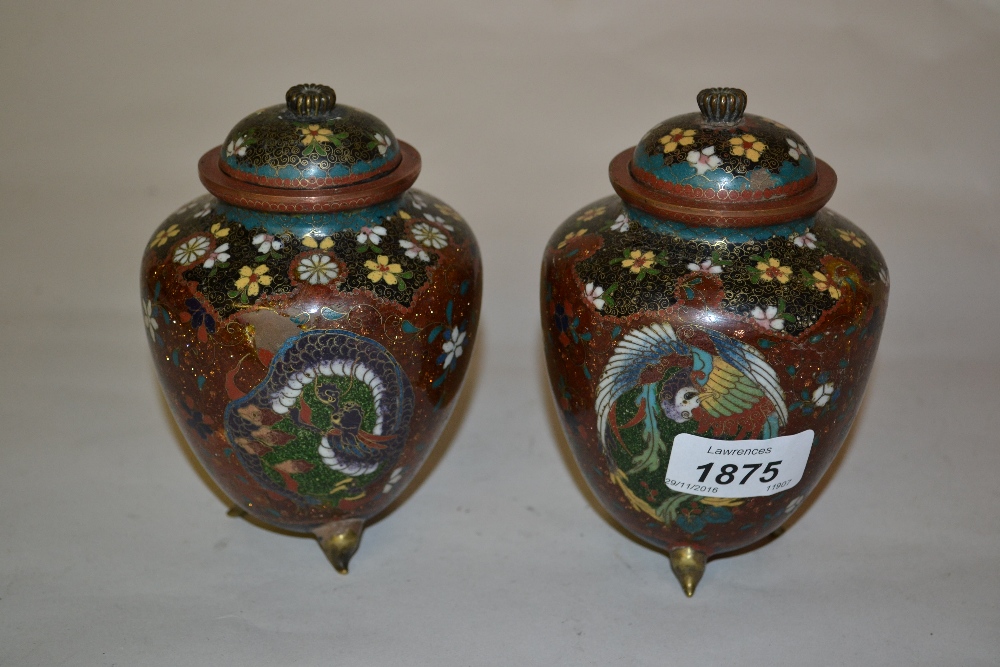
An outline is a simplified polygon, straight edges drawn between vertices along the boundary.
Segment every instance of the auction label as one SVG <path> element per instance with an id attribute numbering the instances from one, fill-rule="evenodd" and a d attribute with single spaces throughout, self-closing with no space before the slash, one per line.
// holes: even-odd
<path id="1" fill-rule="evenodd" d="M 675 436 L 666 474 L 665 485 L 672 490 L 695 495 L 724 498 L 742 498 L 768 496 L 793 488 L 801 479 L 814 441 L 814 430 L 808 430 L 792 435 L 781 436 L 765 440 L 745 440 L 727 441 L 711 439 L 685 433 Z"/>

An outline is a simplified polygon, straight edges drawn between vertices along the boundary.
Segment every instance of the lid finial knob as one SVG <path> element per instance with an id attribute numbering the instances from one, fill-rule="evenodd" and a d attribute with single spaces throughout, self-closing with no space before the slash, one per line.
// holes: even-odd
<path id="1" fill-rule="evenodd" d="M 320 84 L 301 84 L 292 87 L 286 93 L 286 101 L 288 109 L 299 116 L 310 117 L 315 117 L 324 115 L 332 110 L 336 103 L 336 93 L 331 87 Z"/>
<path id="2" fill-rule="evenodd" d="M 741 121 L 746 107 L 747 96 L 745 92 L 737 88 L 718 87 L 705 89 L 699 92 L 697 96 L 697 103 L 705 120 L 710 123 L 732 125 L 737 124 Z"/>

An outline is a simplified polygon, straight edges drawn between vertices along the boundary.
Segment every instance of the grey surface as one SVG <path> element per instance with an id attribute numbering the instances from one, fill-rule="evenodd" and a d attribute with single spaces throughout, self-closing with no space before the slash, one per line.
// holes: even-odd
<path id="1" fill-rule="evenodd" d="M 995 2 L 668 3 L 521 2 L 268 3 L 0 3 L 0 373 L 0 665 L 587 665 L 995 665 L 1000 663 L 1000 453 L 998 239 L 1000 9 Z M 548 234 L 573 210 L 611 191 L 605 169 L 610 158 L 667 116 L 693 110 L 695 92 L 708 85 L 738 85 L 749 91 L 749 110 L 790 124 L 841 176 L 831 206 L 864 227 L 884 250 L 894 284 L 882 347 L 861 416 L 824 486 L 784 535 L 761 548 L 712 562 L 693 600 L 684 599 L 664 556 L 629 539 L 602 517 L 576 474 L 554 418 L 541 360 L 536 296 L 538 263 Z M 347 578 L 332 572 L 313 540 L 282 535 L 225 515 L 225 505 L 195 466 L 159 395 L 145 343 L 137 291 L 138 258 L 154 226 L 200 192 L 195 161 L 247 112 L 280 101 L 289 84 L 328 82 L 344 102 L 372 111 L 422 152 L 425 167 L 417 185 L 447 200 L 471 222 L 482 244 L 486 283 L 481 332 L 465 394 L 447 435 L 408 500 L 368 529 Z"/>

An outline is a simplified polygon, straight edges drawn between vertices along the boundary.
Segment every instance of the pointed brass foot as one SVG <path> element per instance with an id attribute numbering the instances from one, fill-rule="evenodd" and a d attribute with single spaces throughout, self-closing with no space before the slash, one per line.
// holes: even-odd
<path id="1" fill-rule="evenodd" d="M 346 519 L 346 520 L 330 522 L 312 531 L 316 537 L 323 551 L 336 570 L 342 574 L 348 574 L 348 564 L 351 558 L 358 549 L 364 525 L 363 519 Z"/>
<path id="2" fill-rule="evenodd" d="M 227 516 L 234 518 L 242 518 L 246 516 L 247 512 L 239 506 L 232 506 L 227 511 Z"/>
<path id="3" fill-rule="evenodd" d="M 670 551 L 669 556 L 672 569 L 679 581 L 687 597 L 692 597 L 705 569 L 706 559 L 705 554 L 690 547 L 681 547 Z"/>

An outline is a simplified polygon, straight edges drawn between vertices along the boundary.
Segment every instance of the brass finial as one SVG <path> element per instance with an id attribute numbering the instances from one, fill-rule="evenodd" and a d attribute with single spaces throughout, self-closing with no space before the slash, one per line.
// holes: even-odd
<path id="1" fill-rule="evenodd" d="M 300 116 L 309 117 L 316 117 L 324 115 L 332 110 L 336 103 L 336 93 L 331 87 L 320 84 L 301 84 L 292 87 L 286 93 L 286 103 L 289 110 Z"/>
<path id="2" fill-rule="evenodd" d="M 704 573 L 706 561 L 706 555 L 702 552 L 696 550 L 691 547 L 681 547 L 670 551 L 669 556 L 672 569 L 679 581 L 687 597 L 692 597 L 698 584 Z"/>
<path id="3" fill-rule="evenodd" d="M 720 87 L 704 89 L 697 94 L 697 102 L 704 118 L 708 123 L 733 125 L 741 122 L 747 103 L 747 94 L 742 90 L 737 88 Z"/>
<path id="4" fill-rule="evenodd" d="M 342 574 L 348 574 L 348 563 L 358 548 L 363 530 L 363 519 L 348 519 L 340 521 L 331 522 L 312 530 L 326 556 L 337 571 Z"/>

